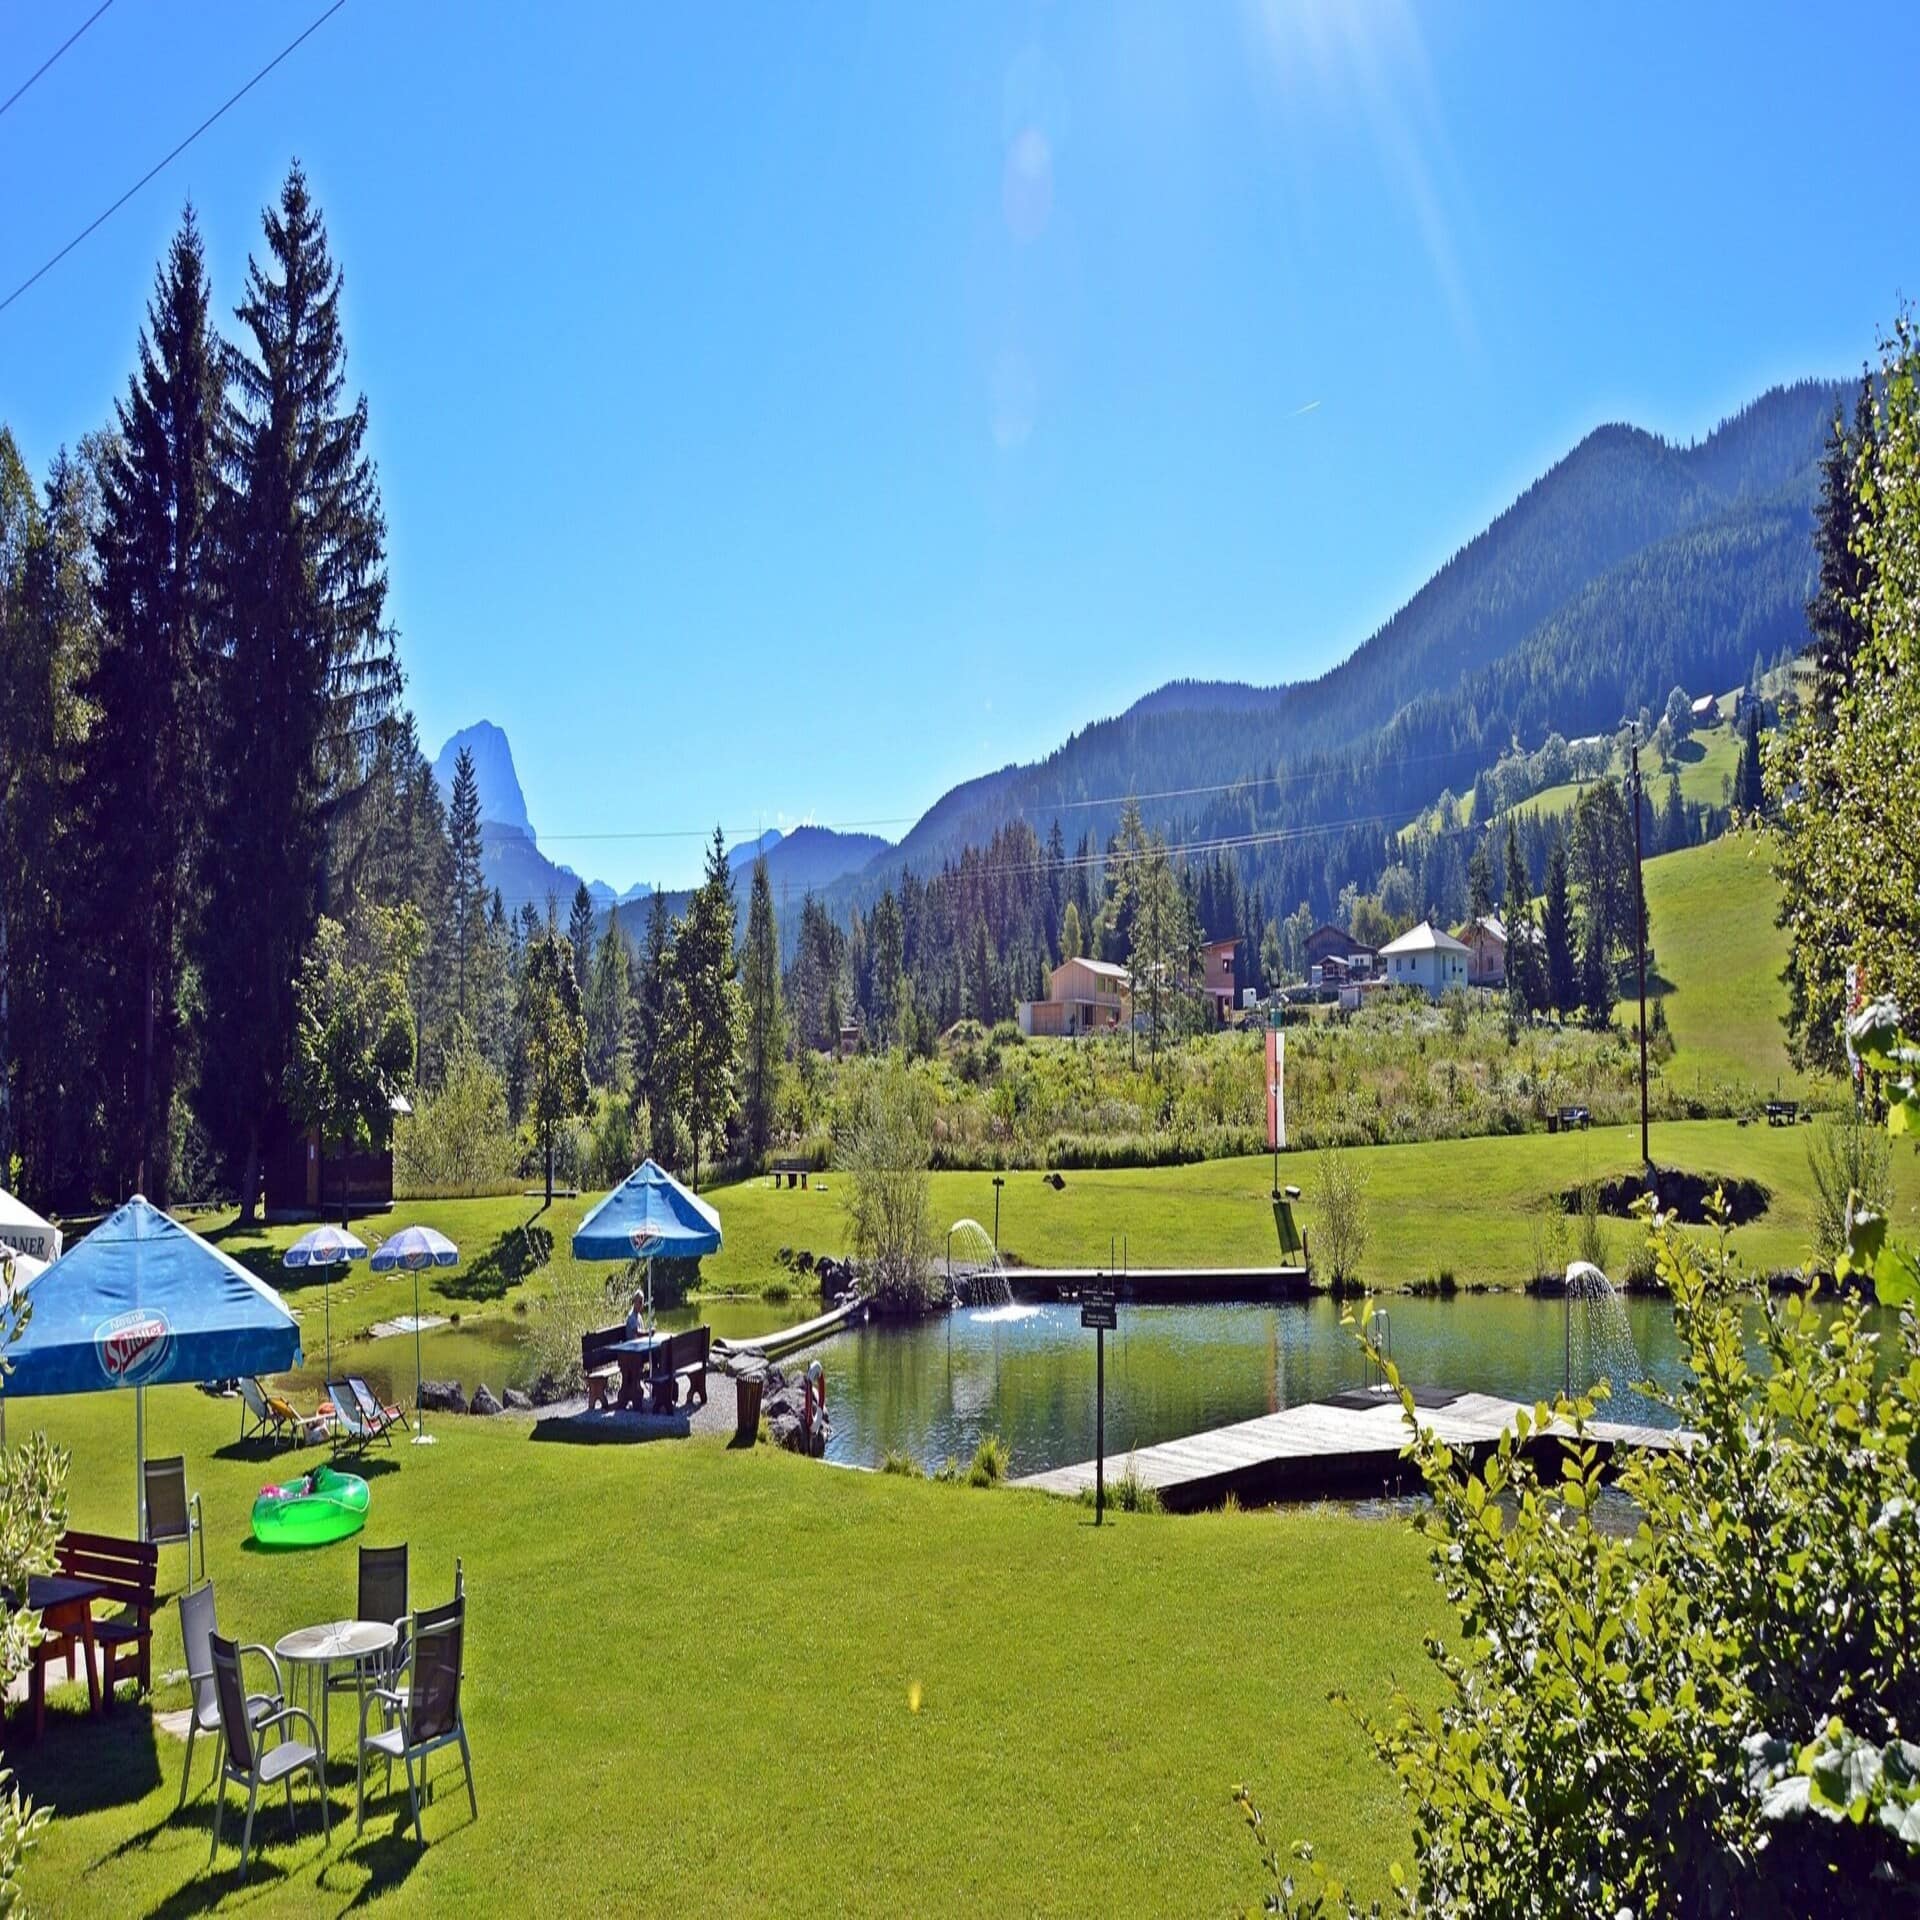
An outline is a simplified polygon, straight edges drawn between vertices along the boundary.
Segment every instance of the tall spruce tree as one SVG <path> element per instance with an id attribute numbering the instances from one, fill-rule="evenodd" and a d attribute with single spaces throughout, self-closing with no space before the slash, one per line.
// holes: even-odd
<path id="1" fill-rule="evenodd" d="M 1529 1015 L 1543 1008 L 1547 999 L 1528 881 L 1515 825 L 1510 818 L 1505 849 L 1505 912 L 1507 989 L 1510 1001 L 1517 1014 Z"/>
<path id="2" fill-rule="evenodd" d="M 516 1018 L 524 1057 L 525 1113 L 538 1132 L 542 1143 L 546 1204 L 552 1205 L 554 1183 L 554 1147 L 558 1128 L 584 1111 L 590 1095 L 586 1069 L 587 1028 L 573 955 L 566 937 L 548 926 L 531 936 L 523 958 Z"/>
<path id="3" fill-rule="evenodd" d="M 238 1189 L 243 1218 L 251 1218 L 294 1032 L 294 978 L 327 897 L 329 824 L 359 795 L 373 748 L 396 703 L 402 680 L 386 615 L 385 528 L 374 468 L 366 451 L 367 403 L 346 398 L 340 276 L 330 256 L 323 222 L 297 162 L 264 220 L 266 257 L 251 260 L 238 316 L 242 342 L 225 356 L 229 393 L 220 431 L 216 621 L 220 657 L 212 679 L 214 794 L 204 864 L 204 909 L 197 948 L 207 1014 L 199 1094 L 201 1113 Z"/>
<path id="4" fill-rule="evenodd" d="M 93 960 L 94 1053 L 102 1080 L 101 1179 L 107 1193 L 142 1192 L 162 1207 L 172 1199 L 171 1120 L 185 1034 L 182 982 L 194 898 L 192 880 L 206 820 L 207 615 L 212 593 L 215 440 L 224 392 L 200 233 L 190 204 L 162 264 L 137 345 L 137 363 L 100 465 L 100 651 L 87 695 L 95 712 L 83 783 L 89 862 L 84 872 L 85 945 Z"/>
<path id="5" fill-rule="evenodd" d="M 745 942 L 740 958 L 741 988 L 744 1007 L 741 1068 L 742 1110 L 748 1152 L 756 1158 L 765 1152 L 773 1134 L 781 1064 L 785 1053 L 785 1019 L 782 1001 L 779 939 L 765 854 L 753 861 Z"/>
<path id="6" fill-rule="evenodd" d="M 1578 959 L 1575 951 L 1568 854 L 1565 839 L 1556 824 L 1549 847 L 1543 903 L 1542 924 L 1547 1001 L 1555 1013 L 1563 1017 L 1577 1010 L 1580 1000 Z"/>
<path id="7" fill-rule="evenodd" d="M 448 812 L 448 832 L 451 845 L 450 920 L 455 956 L 456 1005 L 461 1018 L 473 1021 L 477 1011 L 472 997 L 477 975 L 477 951 L 485 933 L 489 902 L 483 867 L 483 842 L 477 772 L 470 749 L 463 745 L 457 753 Z"/>
<path id="8" fill-rule="evenodd" d="M 1495 902 L 1492 867 L 1488 838 L 1483 835 L 1475 846 L 1468 870 L 1468 916 L 1471 921 L 1477 922 L 1493 914 Z"/>
<path id="9" fill-rule="evenodd" d="M 718 1145 L 738 1106 L 736 1071 L 741 1013 L 735 944 L 735 902 L 723 835 L 716 827 L 708 852 L 702 885 L 695 890 L 673 940 L 671 978 L 680 991 L 668 997 L 665 1022 L 676 1067 L 678 1103 L 690 1138 L 692 1180 L 697 1187 L 704 1148 Z"/>
<path id="10" fill-rule="evenodd" d="M 570 904 L 567 934 L 573 952 L 577 983 L 583 998 L 588 993 L 597 914 L 592 896 L 584 882 L 579 882 Z"/>
<path id="11" fill-rule="evenodd" d="M 1733 799 L 1735 807 L 1748 818 L 1756 818 L 1766 809 L 1762 756 L 1759 737 L 1759 708 L 1750 705 L 1744 723 L 1741 754 L 1735 777 Z"/>

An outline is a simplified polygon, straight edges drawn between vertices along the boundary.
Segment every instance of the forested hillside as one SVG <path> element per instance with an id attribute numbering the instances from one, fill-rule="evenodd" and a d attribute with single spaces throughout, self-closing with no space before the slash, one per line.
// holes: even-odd
<path id="1" fill-rule="evenodd" d="M 1810 380 L 1770 391 L 1694 446 L 1678 447 L 1630 426 L 1597 429 L 1457 555 L 1349 659 L 1314 682 L 1270 690 L 1185 680 L 1154 691 L 1118 717 L 1086 727 L 1043 762 L 984 775 L 944 795 L 889 857 L 924 872 L 1018 816 L 1043 833 L 1058 816 L 1070 842 L 1112 833 L 1127 794 L 1140 795 L 1147 823 L 1176 840 L 1335 823 L 1416 805 L 1443 784 L 1463 786 L 1513 738 L 1608 727 L 1676 684 L 1737 685 L 1755 656 L 1797 644 L 1810 575 L 1808 539 L 1818 456 L 1843 390 Z M 1248 787 L 1199 806 L 1190 790 L 1238 778 Z M 872 896 L 881 875 L 845 897 Z"/>

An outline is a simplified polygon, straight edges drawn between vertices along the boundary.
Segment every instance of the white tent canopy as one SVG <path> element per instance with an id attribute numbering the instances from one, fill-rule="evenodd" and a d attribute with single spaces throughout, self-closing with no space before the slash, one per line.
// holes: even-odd
<path id="1" fill-rule="evenodd" d="M 42 1262 L 51 1262 L 59 1257 L 63 1249 L 63 1237 L 60 1230 L 0 1188 L 0 1243 Z"/>

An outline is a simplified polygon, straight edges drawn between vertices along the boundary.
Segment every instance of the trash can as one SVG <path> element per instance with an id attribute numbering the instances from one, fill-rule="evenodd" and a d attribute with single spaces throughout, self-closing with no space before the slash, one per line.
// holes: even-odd
<path id="1" fill-rule="evenodd" d="M 737 1403 L 736 1441 L 751 1446 L 757 1439 L 763 1402 L 765 1380 L 764 1371 L 757 1369 L 737 1377 L 735 1382 Z"/>

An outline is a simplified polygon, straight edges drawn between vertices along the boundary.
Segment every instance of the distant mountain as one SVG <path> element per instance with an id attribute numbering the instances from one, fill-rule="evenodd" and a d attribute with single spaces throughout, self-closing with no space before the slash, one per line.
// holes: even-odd
<path id="1" fill-rule="evenodd" d="M 457 732 L 445 743 L 434 763 L 434 772 L 444 799 L 451 796 L 457 758 L 463 748 L 471 752 L 479 791 L 481 819 L 513 829 L 532 842 L 535 838 L 506 734 L 491 721 L 482 720 Z"/>
<path id="2" fill-rule="evenodd" d="M 1427 792 L 1495 757 L 1511 736 L 1604 726 L 1675 684 L 1737 684 L 1756 650 L 1773 651 L 1800 631 L 1818 456 L 1844 389 L 1833 382 L 1808 381 L 1771 390 L 1696 444 L 1679 445 L 1627 424 L 1595 429 L 1448 562 L 1348 658 L 1314 681 L 1267 688 L 1196 680 L 1173 681 L 1074 735 L 1045 760 L 981 775 L 943 794 L 904 838 L 890 860 L 926 872 L 1018 817 L 1043 835 L 1057 818 L 1071 844 L 1111 834 L 1126 794 L 1140 794 L 1149 826 L 1245 832 L 1249 827 L 1357 816 L 1379 797 L 1381 766 L 1407 751 L 1439 756 L 1423 775 Z M 1211 802 L 1192 790 L 1244 780 L 1254 784 Z M 872 872 L 854 892 L 876 891 L 883 877 Z M 1273 804 L 1299 782 L 1298 804 Z M 1322 778 L 1350 760 L 1349 776 Z"/>
<path id="3" fill-rule="evenodd" d="M 483 869 L 488 885 L 499 890 L 510 915 L 528 903 L 543 913 L 550 897 L 557 901 L 563 917 L 582 878 L 570 867 L 553 861 L 541 849 L 528 814 L 507 734 L 494 723 L 482 720 L 456 733 L 443 746 L 433 765 L 444 799 L 450 796 L 458 754 L 463 746 L 473 754 L 482 818 Z M 744 879 L 755 858 L 764 852 L 777 899 L 798 900 L 857 871 L 887 851 L 889 843 L 875 835 L 804 826 L 784 835 L 777 827 L 728 848 L 728 860 L 740 881 L 739 892 L 744 906 Z M 604 881 L 591 880 L 587 887 L 598 911 L 644 906 L 654 890 L 643 882 L 618 892 Z M 685 891 L 666 895 L 670 911 L 681 911 L 687 898 Z M 635 932 L 642 923 L 639 916 L 623 916 L 623 925 Z"/>

